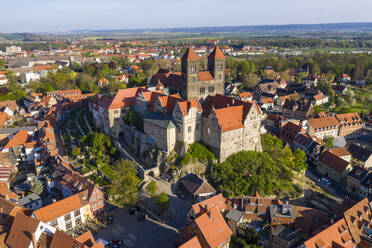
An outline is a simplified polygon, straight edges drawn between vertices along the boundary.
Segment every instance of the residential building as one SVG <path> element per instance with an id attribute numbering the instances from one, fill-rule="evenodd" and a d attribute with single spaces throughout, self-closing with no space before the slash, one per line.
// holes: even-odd
<path id="1" fill-rule="evenodd" d="M 346 190 L 351 193 L 355 195 L 359 195 L 361 182 L 365 179 L 368 173 L 368 170 L 360 167 L 356 165 L 348 175 L 346 182 Z"/>
<path id="2" fill-rule="evenodd" d="M 341 95 L 339 96 L 345 95 L 347 91 L 347 87 L 343 85 L 336 85 L 332 87 L 335 92 L 336 95 Z"/>
<path id="3" fill-rule="evenodd" d="M 349 162 L 351 162 L 351 154 L 345 149 L 347 148 L 341 147 L 336 147 L 331 149 L 330 148 L 329 152 Z"/>
<path id="4" fill-rule="evenodd" d="M 228 248 L 231 238 L 232 232 L 226 223 L 217 206 L 206 209 L 206 212 L 201 213 L 193 222 L 181 230 L 181 245 L 177 246 L 182 248 L 189 247 L 216 248 Z"/>
<path id="5" fill-rule="evenodd" d="M 56 202 L 34 211 L 32 217 L 37 220 L 47 223 L 52 227 L 62 231 L 67 231 L 81 225 L 86 222 L 86 220 L 92 217 L 92 212 L 91 212 L 87 194 L 87 191 L 84 191 L 71 196 Z"/>
<path id="6" fill-rule="evenodd" d="M 332 247 L 342 247 L 346 248 L 359 247 L 372 247 L 371 222 L 371 214 L 372 216 L 371 206 L 367 198 L 366 198 L 361 201 L 348 210 L 344 212 L 343 218 L 339 220 L 333 224 L 304 242 L 302 247 L 307 248 Z"/>
<path id="7" fill-rule="evenodd" d="M 330 136 L 337 137 L 339 132 L 339 121 L 335 118 L 337 117 L 329 116 L 325 116 L 327 117 L 317 118 L 311 118 L 307 120 L 308 124 L 309 130 L 308 129 L 310 135 L 315 136 L 320 139 L 322 139 L 325 137 Z"/>
<path id="8" fill-rule="evenodd" d="M 253 99 L 252 92 L 242 92 L 240 93 L 239 94 L 237 99 L 239 100 L 246 101 L 252 101 Z"/>
<path id="9" fill-rule="evenodd" d="M 363 122 L 358 113 L 354 112 L 355 113 L 337 114 L 336 113 L 336 118 L 339 122 L 339 132 L 338 136 L 346 137 L 347 136 L 349 137 L 357 135 L 357 132 L 363 128 Z"/>
<path id="10" fill-rule="evenodd" d="M 259 106 L 260 104 L 261 109 L 268 110 L 272 110 L 274 107 L 274 101 L 272 97 L 261 97 L 260 101 L 259 99 L 258 102 Z"/>
<path id="11" fill-rule="evenodd" d="M 312 105 L 313 104 L 309 101 L 295 100 L 291 100 L 287 99 L 282 107 L 282 115 L 289 118 L 294 119 L 305 120 L 312 115 L 313 108 Z"/>
<path id="12" fill-rule="evenodd" d="M 363 168 L 371 168 L 372 166 L 372 153 L 371 151 L 356 144 L 351 144 L 348 149 L 348 150 L 351 154 L 352 158 L 352 164 L 355 165 L 359 166 Z"/>
<path id="13" fill-rule="evenodd" d="M 310 99 L 313 105 L 321 105 L 329 102 L 329 97 L 322 94 L 322 93 L 318 93 L 320 94 L 313 95 L 311 99 Z"/>
<path id="14" fill-rule="evenodd" d="M 201 178 L 195 174 L 191 173 L 190 173 L 181 179 L 180 187 L 190 196 L 197 201 L 202 201 L 215 195 L 216 194 L 216 190 L 207 182 L 207 180 Z"/>
<path id="15" fill-rule="evenodd" d="M 339 183 L 341 183 L 346 180 L 348 173 L 351 171 L 352 167 L 349 162 L 339 157 L 328 151 L 324 151 L 319 155 L 319 159 L 317 165 L 316 170 L 323 175 Z"/>
<path id="16" fill-rule="evenodd" d="M 64 197 L 69 197 L 80 192 L 87 190 L 88 194 L 88 201 L 90 206 L 91 214 L 95 216 L 103 212 L 105 203 L 103 191 L 98 186 L 88 179 L 84 177 L 78 173 L 73 171 L 66 167 L 66 163 L 58 156 L 55 162 L 56 168 L 53 173 L 53 181 L 55 186 L 61 190 Z"/>

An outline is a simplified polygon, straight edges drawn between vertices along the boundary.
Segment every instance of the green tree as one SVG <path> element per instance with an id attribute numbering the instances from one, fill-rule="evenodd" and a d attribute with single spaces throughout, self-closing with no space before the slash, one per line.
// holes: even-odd
<path id="1" fill-rule="evenodd" d="M 322 110 L 320 106 L 318 105 L 314 105 L 313 110 L 314 115 L 315 115 L 319 114 Z"/>
<path id="2" fill-rule="evenodd" d="M 188 150 L 184 157 L 182 159 L 180 163 L 183 166 L 189 163 L 190 162 L 196 163 L 197 162 L 203 163 L 207 163 L 210 161 L 214 161 L 215 157 L 213 153 L 206 147 L 200 143 L 198 142 L 194 142 L 194 143 L 190 145 Z"/>
<path id="3" fill-rule="evenodd" d="M 156 193 L 157 191 L 157 187 L 158 188 L 156 183 L 155 181 L 151 181 L 146 187 L 146 189 L 153 197 Z"/>
<path id="4" fill-rule="evenodd" d="M 166 212 L 168 209 L 170 204 L 169 197 L 163 192 L 159 194 L 156 198 L 156 205 L 160 208 L 162 212 Z"/>
<path id="5" fill-rule="evenodd" d="M 143 119 L 132 109 L 128 111 L 124 117 L 124 120 L 126 123 L 136 127 L 138 130 L 142 131 L 143 129 Z"/>
<path id="6" fill-rule="evenodd" d="M 43 192 L 44 188 L 44 184 L 37 178 L 34 178 L 31 182 L 31 186 L 30 191 L 34 193 L 39 195 Z"/>
<path id="7" fill-rule="evenodd" d="M 6 65 L 5 61 L 4 61 L 0 59 L 0 71 L 6 70 L 5 69 L 5 65 Z"/>
<path id="8" fill-rule="evenodd" d="M 328 149 L 330 149 L 334 147 L 334 137 L 332 136 L 327 136 L 323 138 L 323 145 Z"/>
<path id="9" fill-rule="evenodd" d="M 109 189 L 109 193 L 112 197 L 115 202 L 120 205 L 136 205 L 138 198 L 138 187 L 141 180 L 137 175 L 137 171 L 133 162 L 123 159 L 116 163 L 115 177 L 114 175 L 113 179 L 112 184 Z"/>
<path id="10" fill-rule="evenodd" d="M 81 152 L 79 147 L 76 146 L 72 149 L 71 154 L 73 157 L 77 157 Z"/>

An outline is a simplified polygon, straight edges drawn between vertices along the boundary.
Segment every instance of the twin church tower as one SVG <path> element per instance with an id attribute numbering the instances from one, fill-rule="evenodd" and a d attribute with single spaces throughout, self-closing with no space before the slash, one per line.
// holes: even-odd
<path id="1" fill-rule="evenodd" d="M 208 71 L 200 71 L 200 60 L 198 56 L 190 46 L 183 56 L 181 60 L 182 85 L 181 94 L 182 98 L 189 100 L 192 99 L 205 99 L 209 95 L 224 94 L 225 76 L 226 59 L 221 50 L 217 47 L 209 54 L 208 59 Z"/>

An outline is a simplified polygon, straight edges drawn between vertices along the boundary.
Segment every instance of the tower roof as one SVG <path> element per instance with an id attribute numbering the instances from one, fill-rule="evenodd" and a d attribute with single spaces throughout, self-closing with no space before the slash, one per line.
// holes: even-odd
<path id="1" fill-rule="evenodd" d="M 225 57 L 221 50 L 220 50 L 218 46 L 216 46 L 214 50 L 213 50 L 209 56 L 214 57 L 216 59 L 225 59 Z"/>
<path id="2" fill-rule="evenodd" d="M 190 46 L 182 57 L 182 60 L 192 61 L 199 60 L 199 57 L 198 56 L 194 51 L 191 46 Z"/>

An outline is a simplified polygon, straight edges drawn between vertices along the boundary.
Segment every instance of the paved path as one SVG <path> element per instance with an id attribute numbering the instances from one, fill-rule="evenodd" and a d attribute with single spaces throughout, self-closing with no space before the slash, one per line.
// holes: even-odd
<path id="1" fill-rule="evenodd" d="M 117 208 L 110 213 L 114 216 L 113 224 L 109 225 L 104 229 L 99 231 L 94 235 L 95 239 L 100 238 L 109 241 L 109 240 L 120 239 L 125 243 L 124 247 L 129 248 L 175 248 L 174 243 L 179 240 L 179 235 L 174 230 L 170 229 L 151 221 L 145 219 L 143 220 L 138 220 L 139 215 L 130 215 L 127 208 Z"/>

